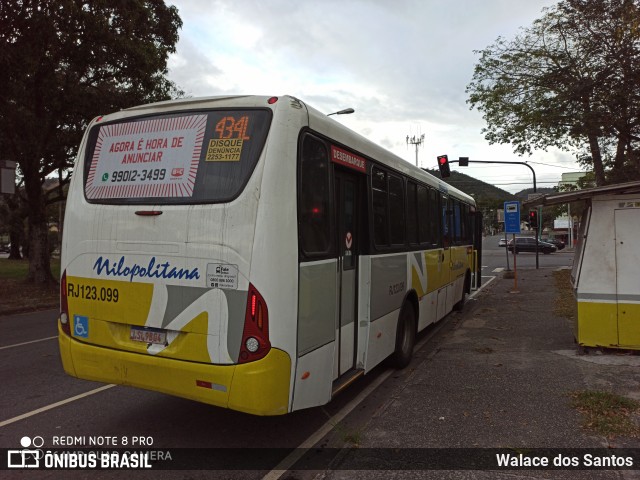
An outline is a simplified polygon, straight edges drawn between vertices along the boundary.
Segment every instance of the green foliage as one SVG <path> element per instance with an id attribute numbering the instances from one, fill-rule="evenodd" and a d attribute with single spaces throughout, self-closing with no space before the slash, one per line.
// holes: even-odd
<path id="1" fill-rule="evenodd" d="M 511 143 L 517 153 L 526 154 L 535 149 L 544 149 L 552 146 L 577 153 L 582 162 L 594 168 L 597 185 L 614 180 L 640 178 L 640 0 L 564 0 L 554 7 L 544 10 L 544 15 L 512 40 L 498 38 L 494 44 L 479 52 L 481 58 L 475 68 L 472 82 L 467 86 L 468 103 L 482 112 L 487 123 L 482 132 L 490 143 Z M 609 178 L 605 178 L 605 166 L 610 170 Z M 578 153 L 587 148 L 588 154 Z"/>
<path id="2" fill-rule="evenodd" d="M 483 221 L 484 225 L 487 230 L 491 228 L 498 229 L 500 226 L 497 216 L 497 210 L 502 209 L 505 201 L 515 200 L 517 198 L 510 193 L 495 186 L 479 180 L 470 176 L 454 170 L 449 177 L 442 179 L 446 183 L 456 188 L 473 197 L 476 201 L 477 209 L 483 213 Z M 427 170 L 426 171 L 439 178 L 441 178 L 438 170 Z"/>
<path id="3" fill-rule="evenodd" d="M 599 434 L 612 438 L 618 435 L 622 435 L 630 437 L 640 437 L 640 428 L 633 420 L 632 415 L 640 410 L 640 402 L 608 392 L 600 391 L 576 391 L 571 394 L 572 406 L 584 415 L 584 427 L 590 429 Z"/>
<path id="4" fill-rule="evenodd" d="M 42 178 L 60 168 L 68 168 L 79 143 L 82 131 L 92 117 L 145 102 L 167 99 L 177 90 L 166 78 L 168 55 L 174 52 L 181 23 L 175 7 L 167 7 L 162 0 L 83 1 L 77 2 L 67 0 L 3 1 L 0 20 L 4 27 L 0 31 L 0 89 L 3 93 L 0 99 L 0 132 L 4 153 L 17 160 L 23 175 L 36 169 Z"/>
<path id="5" fill-rule="evenodd" d="M 504 202 L 510 200 L 514 200 L 517 198 L 508 192 L 492 185 L 457 171 L 452 171 L 451 176 L 441 180 L 469 195 L 473 196 L 479 209 L 483 209 L 487 208 L 492 209 L 503 208 Z M 440 179 L 440 173 L 436 170 L 427 170 L 425 170 Z"/>
<path id="6" fill-rule="evenodd" d="M 15 260 L 2 258 L 0 261 L 0 280 L 4 280 L 8 279 L 15 280 L 20 280 L 24 279 L 28 271 L 28 260 Z M 60 275 L 60 263 L 59 259 L 54 259 L 52 262 L 52 272 L 58 279 Z"/>
<path id="7" fill-rule="evenodd" d="M 0 142 L 3 158 L 16 161 L 24 183 L 23 193 L 28 216 L 30 262 L 29 279 L 40 282 L 51 281 L 47 246 L 46 205 L 63 194 L 63 185 L 69 181 L 69 171 L 85 128 L 92 117 L 144 103 L 167 99 L 182 94 L 173 83 L 166 79 L 168 55 L 174 52 L 182 22 L 175 6 L 168 6 L 161 0 L 16 0 L 0 3 Z M 60 176 L 60 187 L 52 192 L 44 192 L 43 187 L 46 177 L 55 172 Z"/>

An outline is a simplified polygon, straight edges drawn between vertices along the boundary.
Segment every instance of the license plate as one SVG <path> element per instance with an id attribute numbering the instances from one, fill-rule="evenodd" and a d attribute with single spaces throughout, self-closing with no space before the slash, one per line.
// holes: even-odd
<path id="1" fill-rule="evenodd" d="M 132 326 L 130 333 L 130 340 L 141 342 L 149 344 L 155 344 L 166 345 L 166 331 L 158 329 L 151 328 L 147 328 Z"/>

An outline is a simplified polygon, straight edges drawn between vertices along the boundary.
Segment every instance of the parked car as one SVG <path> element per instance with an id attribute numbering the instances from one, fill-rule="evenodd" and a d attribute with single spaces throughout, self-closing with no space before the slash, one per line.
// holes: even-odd
<path id="1" fill-rule="evenodd" d="M 565 243 L 561 240 L 554 238 L 548 238 L 543 240 L 546 241 L 544 242 L 550 243 L 556 246 L 558 250 L 561 250 L 565 248 Z"/>
<path id="2" fill-rule="evenodd" d="M 498 245 L 499 247 L 503 247 L 507 246 L 507 242 L 505 238 L 501 238 Z"/>
<path id="3" fill-rule="evenodd" d="M 515 253 L 526 252 L 536 252 L 536 239 L 533 237 L 516 237 L 515 242 Z M 549 254 L 557 251 L 557 247 L 550 243 L 544 241 L 538 240 L 538 250 L 545 254 Z M 513 240 L 510 240 L 507 247 L 510 252 L 514 250 Z"/>
<path id="4" fill-rule="evenodd" d="M 10 244 L 0 244 L 0 253 L 10 253 Z"/>

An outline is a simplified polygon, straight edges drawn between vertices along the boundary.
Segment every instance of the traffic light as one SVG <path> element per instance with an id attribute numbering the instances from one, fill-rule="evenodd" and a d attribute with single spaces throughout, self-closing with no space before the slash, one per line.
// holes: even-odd
<path id="1" fill-rule="evenodd" d="M 537 210 L 530 210 L 529 213 L 529 223 L 532 229 L 533 228 L 538 228 L 538 214 Z"/>
<path id="2" fill-rule="evenodd" d="M 451 175 L 449 163 L 447 155 L 441 155 L 437 157 L 438 166 L 440 171 L 441 177 L 444 178 L 448 177 Z"/>

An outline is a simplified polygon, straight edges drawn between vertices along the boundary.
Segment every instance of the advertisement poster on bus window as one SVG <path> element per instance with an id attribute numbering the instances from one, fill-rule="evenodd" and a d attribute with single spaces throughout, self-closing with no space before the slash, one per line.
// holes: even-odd
<path id="1" fill-rule="evenodd" d="M 152 119 L 134 122 L 105 125 L 100 127 L 87 180 L 86 191 L 87 199 L 120 198 L 178 197 L 192 197 L 198 167 L 207 119 L 207 115 L 189 115 L 173 118 Z"/>

